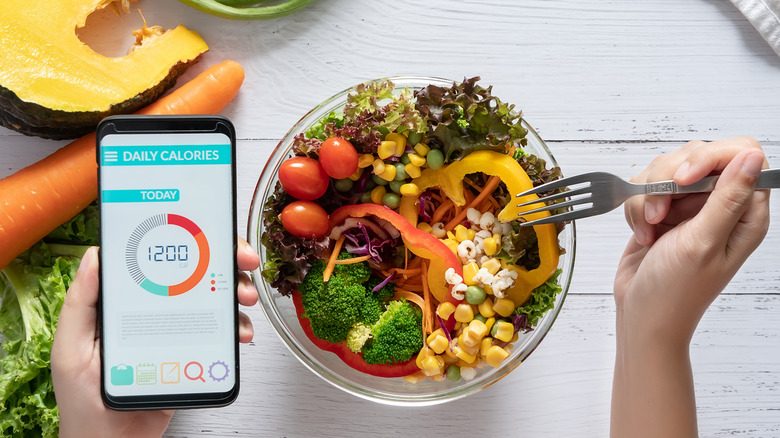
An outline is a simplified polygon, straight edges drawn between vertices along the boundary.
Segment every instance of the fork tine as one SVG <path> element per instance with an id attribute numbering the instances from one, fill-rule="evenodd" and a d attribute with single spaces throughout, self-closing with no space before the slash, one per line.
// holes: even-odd
<path id="1" fill-rule="evenodd" d="M 521 207 L 538 203 L 544 202 L 548 202 L 563 198 L 569 197 L 576 196 L 581 194 L 590 193 L 592 187 L 586 186 L 576 189 L 572 190 L 554 194 L 536 199 L 534 200 L 525 202 L 517 205 L 517 207 Z"/>
<path id="2" fill-rule="evenodd" d="M 593 176 L 603 172 L 590 172 L 556 180 L 546 183 L 523 192 L 516 195 L 516 197 L 522 197 L 531 194 L 537 194 L 577 184 L 589 182 L 591 181 Z"/>
<path id="3" fill-rule="evenodd" d="M 551 204 L 541 207 L 523 212 L 518 215 L 521 217 L 526 216 L 541 212 L 570 207 L 574 206 L 588 203 L 592 203 L 591 196 L 586 196 L 575 199 L 571 199 L 567 201 L 559 203 Z"/>
<path id="4" fill-rule="evenodd" d="M 574 210 L 564 213 L 549 216 L 531 221 L 519 223 L 521 227 L 556 223 L 565 222 L 592 216 L 598 214 L 598 211 L 591 208 L 582 208 L 584 209 Z"/>

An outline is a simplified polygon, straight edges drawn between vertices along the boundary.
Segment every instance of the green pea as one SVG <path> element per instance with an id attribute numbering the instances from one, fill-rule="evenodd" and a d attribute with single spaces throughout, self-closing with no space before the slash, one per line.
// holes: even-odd
<path id="1" fill-rule="evenodd" d="M 366 181 L 366 185 L 365 190 L 370 192 L 372 190 L 376 187 L 377 187 L 377 184 L 373 181 L 374 180 L 370 178 Z"/>
<path id="2" fill-rule="evenodd" d="M 384 205 L 390 208 L 398 208 L 400 205 L 401 200 L 399 196 L 397 194 L 393 193 L 386 193 L 385 195 L 384 193 L 382 200 Z"/>
<path id="3" fill-rule="evenodd" d="M 389 186 L 392 191 L 398 194 L 400 194 L 400 187 L 406 182 L 404 181 L 398 181 L 394 180 L 389 183 Z"/>
<path id="4" fill-rule="evenodd" d="M 405 165 L 408 164 L 410 164 L 411 161 L 408 155 L 406 153 L 401 156 L 401 163 Z"/>
<path id="5" fill-rule="evenodd" d="M 487 318 L 480 314 L 478 314 L 474 316 L 474 319 L 477 320 L 482 321 L 480 322 L 486 323 L 487 319 Z"/>
<path id="6" fill-rule="evenodd" d="M 451 381 L 456 382 L 461 379 L 461 375 L 459 366 L 455 365 L 450 365 L 447 369 L 446 374 L 446 378 Z"/>
<path id="7" fill-rule="evenodd" d="M 384 186 L 388 184 L 388 181 L 382 178 L 375 174 L 373 174 L 371 175 L 371 179 L 375 184 L 380 186 Z"/>
<path id="8" fill-rule="evenodd" d="M 397 181 L 402 181 L 406 179 L 407 175 L 405 169 L 404 164 L 400 163 L 396 163 L 398 164 L 395 164 L 396 171 L 395 178 L 393 178 Z"/>
<path id="9" fill-rule="evenodd" d="M 433 169 L 438 169 L 442 167 L 444 163 L 444 158 L 443 154 L 440 150 L 436 149 L 431 149 L 428 153 L 426 157 L 428 166 Z"/>
<path id="10" fill-rule="evenodd" d="M 414 131 L 410 131 L 408 135 L 407 141 L 412 147 L 419 143 L 422 139 L 423 134 Z"/>
<path id="11" fill-rule="evenodd" d="M 370 203 L 372 202 L 370 190 L 361 194 L 361 203 Z"/>
<path id="12" fill-rule="evenodd" d="M 477 305 L 481 304 L 486 298 L 486 293 L 482 287 L 472 285 L 467 288 L 465 293 L 465 297 L 466 301 L 470 304 Z"/>
<path id="13" fill-rule="evenodd" d="M 348 179 L 341 179 L 335 180 L 334 185 L 335 189 L 340 192 L 347 192 L 351 190 L 354 184 L 353 180 L 346 178 Z"/>

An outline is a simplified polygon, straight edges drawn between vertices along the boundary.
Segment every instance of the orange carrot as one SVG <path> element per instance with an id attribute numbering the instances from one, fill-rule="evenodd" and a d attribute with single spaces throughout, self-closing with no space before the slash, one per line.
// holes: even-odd
<path id="1" fill-rule="evenodd" d="M 432 215 L 431 223 L 441 222 L 444 216 L 450 209 L 454 207 L 454 204 L 448 197 L 444 202 L 440 203 Z"/>
<path id="2" fill-rule="evenodd" d="M 373 256 L 369 255 L 363 255 L 365 256 L 361 256 L 348 259 L 340 259 L 342 260 L 336 259 L 334 263 L 334 264 L 338 265 L 345 264 L 352 264 L 362 262 L 367 260 L 371 258 Z"/>
<path id="3" fill-rule="evenodd" d="M 432 312 L 430 306 L 431 299 L 431 295 L 428 287 L 427 278 L 428 273 L 427 266 L 424 262 L 422 265 L 422 274 L 423 296 L 424 303 L 423 312 L 423 316 L 424 336 L 432 332 L 433 322 Z"/>
<path id="4" fill-rule="evenodd" d="M 404 289 L 396 288 L 395 293 L 392 300 L 397 300 L 401 298 L 405 298 L 405 299 L 414 303 L 422 309 L 424 308 L 425 304 L 421 296 L 413 292 Z"/>
<path id="5" fill-rule="evenodd" d="M 94 132 L 72 142 L 44 159 L 0 180 L 0 262 L 0 270 L 20 254 L 57 227 L 77 214 L 97 197 L 97 169 Z M 228 60 L 211 67 L 187 83 L 138 112 L 138 114 L 218 114 L 236 95 L 244 79 L 244 71 L 238 63 Z"/>
<path id="6" fill-rule="evenodd" d="M 329 279 L 335 267 L 337 259 L 344 241 L 345 241 L 345 236 L 341 235 L 337 240 L 331 253 L 327 263 L 326 267 L 323 272 L 323 281 L 327 282 Z"/>
<path id="7" fill-rule="evenodd" d="M 491 196 L 493 191 L 497 188 L 500 181 L 500 177 L 492 175 L 479 194 L 467 205 L 452 219 L 444 226 L 445 230 L 449 231 L 459 224 L 465 219 L 467 210 L 480 202 L 488 196 Z"/>

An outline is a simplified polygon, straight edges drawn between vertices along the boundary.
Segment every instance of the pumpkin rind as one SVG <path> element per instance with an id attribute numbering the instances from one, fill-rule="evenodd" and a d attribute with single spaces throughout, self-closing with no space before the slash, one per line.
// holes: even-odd
<path id="1" fill-rule="evenodd" d="M 109 115 L 133 112 L 151 103 L 173 86 L 177 78 L 209 48 L 198 34 L 181 26 L 155 36 L 126 56 L 118 58 L 109 58 L 96 53 L 77 38 L 75 31 L 77 27 L 82 27 L 90 13 L 109 4 L 103 0 L 59 0 L 55 2 L 20 0 L 4 0 L 0 12 L 0 125 L 25 134 L 55 139 L 75 138 L 93 130 L 100 120 Z"/>

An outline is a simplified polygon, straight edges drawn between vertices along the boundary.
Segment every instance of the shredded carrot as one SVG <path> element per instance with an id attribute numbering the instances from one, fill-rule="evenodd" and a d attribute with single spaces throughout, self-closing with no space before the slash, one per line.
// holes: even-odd
<path id="1" fill-rule="evenodd" d="M 403 298 L 414 303 L 420 307 L 423 312 L 425 312 L 425 302 L 423 298 L 419 295 L 413 292 L 404 289 L 396 288 L 393 298 L 395 300 Z M 425 320 L 423 318 L 423 324 L 425 324 Z"/>
<path id="2" fill-rule="evenodd" d="M 369 255 L 363 255 L 365 256 L 361 256 L 348 259 L 335 260 L 334 264 L 338 265 L 345 264 L 350 264 L 362 262 L 367 260 L 371 258 L 373 256 Z"/>
<path id="3" fill-rule="evenodd" d="M 422 280 L 424 305 L 423 310 L 423 321 L 424 335 L 427 335 L 432 332 L 433 322 L 432 311 L 430 307 L 431 295 L 428 287 L 427 280 L 428 271 L 427 266 L 424 262 L 422 265 Z"/>
<path id="4" fill-rule="evenodd" d="M 323 281 L 327 282 L 329 279 L 335 267 L 337 259 L 346 236 L 343 235 L 342 234 L 336 242 L 333 250 L 330 255 L 328 262 L 325 269 L 323 273 Z"/>
<path id="5" fill-rule="evenodd" d="M 406 276 L 417 275 L 421 273 L 423 273 L 422 272 L 421 268 L 409 269 L 405 269 L 393 268 L 389 271 L 395 272 L 397 274 Z"/>
<path id="6" fill-rule="evenodd" d="M 479 194 L 471 203 L 467 205 L 451 220 L 446 224 L 444 228 L 449 231 L 453 229 L 457 224 L 461 223 L 466 216 L 466 211 L 482 201 L 482 200 L 491 195 L 498 185 L 501 179 L 497 176 L 491 176 Z"/>
<path id="7" fill-rule="evenodd" d="M 436 209 L 432 215 L 431 223 L 441 222 L 443 217 L 454 205 L 452 201 L 448 198 L 438 205 Z"/>

